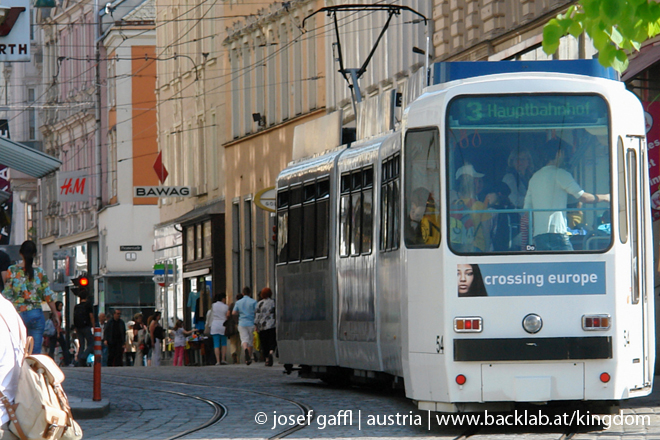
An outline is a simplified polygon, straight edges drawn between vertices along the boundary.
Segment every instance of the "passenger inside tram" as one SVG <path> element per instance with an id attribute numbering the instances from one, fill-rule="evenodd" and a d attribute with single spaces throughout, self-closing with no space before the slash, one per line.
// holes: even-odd
<path id="1" fill-rule="evenodd" d="M 437 245 L 440 240 L 440 230 L 438 222 L 437 209 L 435 201 L 430 191 L 423 187 L 419 187 L 412 192 L 411 207 L 406 225 L 406 239 L 409 245 Z"/>
<path id="2" fill-rule="evenodd" d="M 610 194 L 594 194 L 584 191 L 569 172 L 562 168 L 566 151 L 569 146 L 559 138 L 553 138 L 546 142 L 541 152 L 544 166 L 535 173 L 530 180 L 523 208 L 533 210 L 533 224 L 532 228 L 535 250 L 574 251 L 570 238 L 566 213 L 568 195 L 572 196 L 577 200 L 578 204 L 587 203 L 595 204 L 601 202 L 610 202 Z"/>

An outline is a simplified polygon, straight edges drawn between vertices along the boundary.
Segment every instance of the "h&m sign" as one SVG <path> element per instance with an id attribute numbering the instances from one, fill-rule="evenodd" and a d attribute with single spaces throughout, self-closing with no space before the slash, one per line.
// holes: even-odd
<path id="1" fill-rule="evenodd" d="M 75 171 L 71 172 L 58 172 L 58 202 L 69 202 L 88 201 L 90 196 L 89 195 L 90 177 L 86 171 Z"/>
<path id="2" fill-rule="evenodd" d="M 186 197 L 194 195 L 191 187 L 185 186 L 136 186 L 134 189 L 134 198 L 155 197 L 161 198 L 170 197 Z"/>

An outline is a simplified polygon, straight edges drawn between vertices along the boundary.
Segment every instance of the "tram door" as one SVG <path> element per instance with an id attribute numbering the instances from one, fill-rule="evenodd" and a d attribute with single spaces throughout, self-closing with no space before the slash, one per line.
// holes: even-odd
<path id="1" fill-rule="evenodd" d="M 643 157 L 645 153 L 645 138 L 638 136 L 627 136 L 626 139 L 619 138 L 619 169 L 625 172 L 625 202 L 619 206 L 620 221 L 624 221 L 627 216 L 628 232 L 628 239 L 626 244 L 630 250 L 631 278 L 630 305 L 634 309 L 630 334 L 624 336 L 629 344 L 633 354 L 632 365 L 632 376 L 638 389 L 650 383 L 653 367 L 649 358 L 649 344 L 651 339 L 648 330 L 649 305 L 648 295 L 653 293 L 647 291 L 647 257 L 648 253 L 646 235 L 650 225 L 645 224 L 650 220 L 644 213 L 649 206 L 644 185 L 647 184 L 645 177 L 648 173 Z M 619 263 L 624 264 L 625 260 L 621 259 Z"/>

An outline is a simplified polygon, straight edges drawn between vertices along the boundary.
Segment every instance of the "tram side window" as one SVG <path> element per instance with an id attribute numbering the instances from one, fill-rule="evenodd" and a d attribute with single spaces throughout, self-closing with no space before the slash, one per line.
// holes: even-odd
<path id="1" fill-rule="evenodd" d="M 400 201 L 399 192 L 400 170 L 400 154 L 397 153 L 385 159 L 381 166 L 382 172 L 381 195 L 380 242 L 380 249 L 384 251 L 389 251 L 399 249 L 399 225 Z"/>
<path id="2" fill-rule="evenodd" d="M 362 173 L 363 180 L 362 201 L 362 206 L 363 210 L 362 215 L 362 235 L 361 254 L 367 254 L 371 253 L 372 249 L 373 219 L 373 168 L 365 168 Z"/>
<path id="3" fill-rule="evenodd" d="M 356 171 L 351 174 L 352 185 L 351 202 L 351 249 L 351 255 L 355 256 L 361 253 L 362 220 L 362 175 L 361 171 Z"/>
<path id="4" fill-rule="evenodd" d="M 351 214 L 350 204 L 351 198 L 350 189 L 351 191 L 351 180 L 350 173 L 342 174 L 340 183 L 341 187 L 340 204 L 340 217 L 339 221 L 340 231 L 339 235 L 340 241 L 340 257 L 347 257 L 350 253 L 350 236 Z"/>
<path id="5" fill-rule="evenodd" d="M 373 167 L 368 167 L 343 174 L 341 178 L 340 213 L 340 230 L 339 234 L 340 240 L 339 248 L 341 257 L 365 255 L 371 253 L 372 247 L 373 217 Z"/>
<path id="6" fill-rule="evenodd" d="M 318 258 L 327 257 L 329 252 L 328 244 L 329 230 L 329 206 L 330 182 L 327 178 L 318 180 L 316 187 L 317 189 L 316 212 L 316 230 L 315 257 Z"/>
<path id="7" fill-rule="evenodd" d="M 309 182 L 302 186 L 293 186 L 289 189 L 279 190 L 277 198 L 277 216 L 278 220 L 277 233 L 277 264 L 290 263 L 327 257 L 329 252 L 329 209 L 330 183 L 329 178 L 325 177 L 315 182 Z"/>
<path id="8" fill-rule="evenodd" d="M 438 202 L 440 194 L 439 151 L 439 140 L 437 128 L 420 130 L 410 130 L 406 135 L 404 147 L 405 151 L 405 202 L 406 214 L 404 219 L 405 243 L 409 248 L 422 247 L 437 247 L 440 242 L 440 212 Z"/>
<path id="9" fill-rule="evenodd" d="M 316 186 L 314 182 L 306 183 L 303 188 L 303 195 L 304 199 L 303 206 L 303 223 L 302 240 L 303 260 L 309 260 L 314 258 L 315 254 L 315 245 L 316 213 L 316 206 L 315 202 L 316 194 Z"/>
<path id="10" fill-rule="evenodd" d="M 279 190 L 277 197 L 277 204 L 278 208 L 277 217 L 277 263 L 286 263 L 288 260 L 288 218 L 289 196 L 289 189 Z"/>
<path id="11" fill-rule="evenodd" d="M 296 186 L 292 186 L 290 192 L 290 200 L 288 234 L 289 232 L 288 242 L 289 246 L 288 261 L 293 262 L 301 260 L 301 242 L 303 225 L 302 224 L 302 216 L 303 212 L 302 207 L 302 188 L 301 184 Z"/>

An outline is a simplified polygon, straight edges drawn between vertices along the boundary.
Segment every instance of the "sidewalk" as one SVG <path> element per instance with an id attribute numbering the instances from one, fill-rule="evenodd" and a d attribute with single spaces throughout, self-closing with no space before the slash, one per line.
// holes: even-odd
<path id="1" fill-rule="evenodd" d="M 69 403 L 71 408 L 74 419 L 91 419 L 105 417 L 110 411 L 110 403 L 109 399 L 103 399 L 100 401 L 93 401 L 92 399 L 82 398 L 74 396 L 68 396 Z"/>

